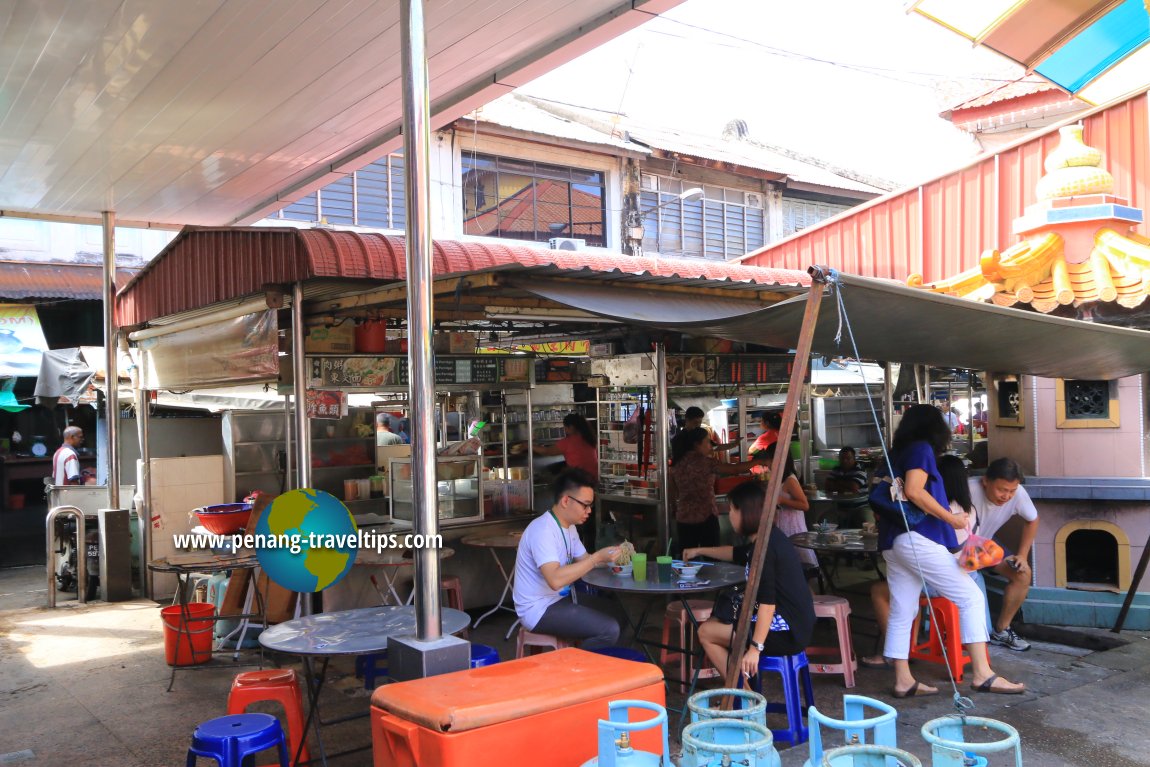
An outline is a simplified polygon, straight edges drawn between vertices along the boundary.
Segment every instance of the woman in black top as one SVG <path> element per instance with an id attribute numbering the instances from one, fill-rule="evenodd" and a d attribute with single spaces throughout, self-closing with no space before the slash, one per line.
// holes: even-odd
<path id="1" fill-rule="evenodd" d="M 804 650 L 810 641 L 815 621 L 813 600 L 798 555 L 788 538 L 778 527 L 772 526 L 757 594 L 757 609 L 752 621 L 749 645 L 740 660 L 740 669 L 747 677 L 757 675 L 760 657 L 791 655 Z M 728 492 L 731 522 L 734 529 L 750 541 L 747 545 L 684 549 L 683 556 L 686 562 L 700 555 L 746 565 L 749 573 L 749 561 L 760 526 L 766 490 L 761 482 L 748 481 Z M 718 597 L 711 617 L 699 626 L 699 639 L 710 662 L 721 672 L 725 671 L 733 635 L 733 624 L 738 618 L 738 607 L 727 593 Z M 740 591 L 734 601 L 743 596 Z"/>

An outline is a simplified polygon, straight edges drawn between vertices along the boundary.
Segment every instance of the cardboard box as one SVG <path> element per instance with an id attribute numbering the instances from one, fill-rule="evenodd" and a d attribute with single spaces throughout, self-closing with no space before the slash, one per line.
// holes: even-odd
<path id="1" fill-rule="evenodd" d="M 336 326 L 327 327 L 321 326 L 310 327 L 304 344 L 306 353 L 325 353 L 350 354 L 355 352 L 354 323 L 348 321 Z"/>

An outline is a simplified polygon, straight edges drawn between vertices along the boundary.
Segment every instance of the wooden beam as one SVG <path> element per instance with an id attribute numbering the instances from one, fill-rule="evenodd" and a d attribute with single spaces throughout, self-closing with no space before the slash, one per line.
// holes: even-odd
<path id="1" fill-rule="evenodd" d="M 407 287 L 404 281 L 385 288 L 370 289 L 356 294 L 311 302 L 307 306 L 307 314 L 345 314 L 351 311 L 396 303 L 405 303 L 407 299 Z M 499 275 L 495 273 L 478 273 L 459 277 L 440 278 L 433 283 L 433 293 L 437 295 L 449 294 L 459 291 L 471 291 L 500 285 Z"/>
<path id="2" fill-rule="evenodd" d="M 738 617 L 725 672 L 725 688 L 737 688 L 741 657 L 745 651 L 750 633 L 751 620 L 768 544 L 774 524 L 783 480 L 783 471 L 789 452 L 789 436 L 794 429 L 801 400 L 804 381 L 806 377 L 823 290 L 829 269 L 813 265 L 808 271 L 812 278 L 797 346 L 779 433 L 780 437 L 770 469 L 770 478 L 764 504 L 764 510 L 750 561 L 749 571 L 742 608 Z M 727 697 L 723 702 L 724 708 L 729 708 L 733 700 Z"/>
<path id="3" fill-rule="evenodd" d="M 709 288 L 692 287 L 687 285 L 663 284 L 644 282 L 640 283 L 614 279 L 598 280 L 593 283 L 578 278 L 548 277 L 545 282 L 572 283 L 583 285 L 593 284 L 616 288 L 649 291 L 657 291 L 695 296 L 707 296 L 751 303 L 775 303 L 801 295 L 805 288 L 796 285 L 794 294 L 768 290 Z"/>

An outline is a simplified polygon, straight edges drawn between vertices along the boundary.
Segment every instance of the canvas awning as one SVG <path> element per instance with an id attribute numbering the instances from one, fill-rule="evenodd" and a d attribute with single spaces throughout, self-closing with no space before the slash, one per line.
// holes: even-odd
<path id="1" fill-rule="evenodd" d="M 1150 332 L 1050 316 L 929 293 L 893 282 L 836 273 L 836 290 L 840 290 L 845 313 L 841 318 L 835 294 L 824 298 L 815 335 L 814 352 L 832 356 L 854 356 L 848 333 L 848 321 L 862 359 L 1062 378 L 1110 380 L 1150 371 Z M 542 297 L 612 319 L 667 330 L 782 348 L 796 347 L 807 298 L 800 296 L 765 307 L 733 314 L 728 305 L 716 305 L 713 298 L 686 294 L 648 295 L 640 302 L 633 291 L 539 280 L 518 282 L 519 287 Z"/>

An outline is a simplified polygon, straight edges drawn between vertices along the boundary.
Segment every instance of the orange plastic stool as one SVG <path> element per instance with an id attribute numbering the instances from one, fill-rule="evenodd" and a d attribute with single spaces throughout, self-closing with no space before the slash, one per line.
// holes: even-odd
<path id="1" fill-rule="evenodd" d="M 531 632 L 520 626 L 517 641 L 517 649 L 516 658 L 519 659 L 534 653 L 529 652 L 529 648 L 550 648 L 556 650 L 573 647 L 572 643 L 556 636 Z"/>
<path id="2" fill-rule="evenodd" d="M 851 612 L 849 602 L 844 598 L 825 595 L 815 595 L 814 599 L 815 617 L 835 620 L 839 647 L 808 647 L 805 652 L 810 660 L 809 669 L 811 674 L 842 674 L 844 678 L 844 687 L 849 688 L 855 687 L 855 674 L 858 664 L 854 651 L 850 628 L 849 617 Z M 813 658 L 822 656 L 829 656 L 841 658 L 837 663 L 814 663 Z"/>
<path id="3" fill-rule="evenodd" d="M 964 651 L 961 640 L 959 611 L 955 605 L 943 596 L 929 599 L 935 621 L 929 628 L 928 636 L 924 642 L 918 642 L 920 624 L 923 609 L 928 605 L 927 597 L 923 596 L 920 599 L 919 614 L 916 618 L 912 628 L 910 658 L 947 666 L 948 657 L 950 671 L 956 682 L 962 682 L 964 666 L 972 661 L 969 654 Z M 946 651 L 946 656 L 942 655 L 944 646 Z M 930 613 L 927 618 L 930 623 Z"/>
<path id="4" fill-rule="evenodd" d="M 666 607 L 661 644 L 670 645 L 672 627 L 677 626 L 679 647 L 688 648 L 694 645 L 695 638 L 689 635 L 688 629 L 692 624 L 686 615 L 682 602 L 674 602 Z M 685 653 L 681 653 L 662 648 L 660 652 L 660 664 L 665 665 L 672 656 L 679 656 L 680 680 L 689 680 L 692 669 L 690 665 L 691 656 Z M 688 600 L 688 605 L 695 620 L 701 623 L 710 617 L 713 603 L 705 600 Z M 700 678 L 707 678 L 718 675 L 718 671 L 708 666 L 700 670 Z M 687 689 L 687 684 L 682 684 L 681 688 L 684 693 Z"/>
<path id="5" fill-rule="evenodd" d="M 448 607 L 462 611 L 464 610 L 463 603 L 463 591 L 460 576 L 450 575 L 441 577 L 441 590 L 446 592 L 447 597 L 446 602 Z"/>
<path id="6" fill-rule="evenodd" d="M 310 761 L 307 747 L 301 691 L 296 672 L 290 669 L 272 669 L 240 673 L 234 679 L 228 698 L 227 711 L 228 715 L 244 713 L 248 706 L 259 701 L 277 701 L 283 706 L 288 724 L 290 759 L 294 760 L 298 750 L 301 762 Z M 304 747 L 299 751 L 301 740 Z"/>

